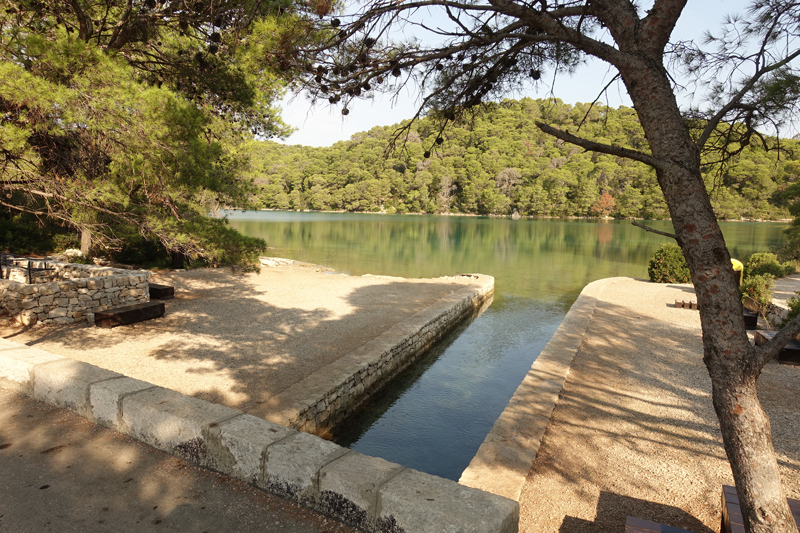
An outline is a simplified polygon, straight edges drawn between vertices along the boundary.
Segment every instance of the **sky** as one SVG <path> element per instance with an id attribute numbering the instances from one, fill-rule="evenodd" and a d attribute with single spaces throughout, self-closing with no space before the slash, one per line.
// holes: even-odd
<path id="1" fill-rule="evenodd" d="M 330 146 L 336 142 L 350 139 L 352 135 L 379 126 L 393 125 L 413 116 L 419 104 L 418 94 L 414 90 L 414 86 L 409 84 L 395 99 L 390 95 L 377 95 L 374 100 L 356 99 L 349 105 L 350 115 L 343 116 L 339 107 L 319 104 L 313 108 L 304 94 L 286 96 L 282 103 L 284 121 L 298 130 L 285 140 L 275 140 L 287 144 L 319 147 Z M 548 82 L 512 97 L 548 98 L 554 96 L 569 104 L 595 101 L 600 90 L 614 75 L 615 71 L 599 60 L 594 60 L 581 67 L 572 75 L 559 75 L 553 80 L 551 73 L 542 78 Z M 726 14 L 743 12 L 748 2 L 744 0 L 689 0 L 673 35 L 675 39 L 701 41 L 704 31 L 717 29 Z M 615 107 L 632 105 L 622 84 L 613 84 L 601 99 L 602 103 Z M 692 95 L 687 93 L 680 98 L 684 104 L 688 102 Z"/>

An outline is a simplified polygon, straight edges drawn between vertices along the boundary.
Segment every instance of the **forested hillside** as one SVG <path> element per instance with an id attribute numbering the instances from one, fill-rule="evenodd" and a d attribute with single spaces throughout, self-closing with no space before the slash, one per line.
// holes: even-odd
<path id="1" fill-rule="evenodd" d="M 459 123 L 443 132 L 441 145 L 436 142 L 438 134 L 427 119 L 419 120 L 397 143 L 397 151 L 387 156 L 386 149 L 398 126 L 378 127 L 325 149 L 252 141 L 253 177 L 255 177 L 262 207 L 275 209 L 453 213 L 565 217 L 564 216 L 667 218 L 668 213 L 653 170 L 643 164 L 608 155 L 589 152 L 540 132 L 534 121 L 545 116 L 550 124 L 597 141 L 647 151 L 646 141 L 633 109 L 596 107 L 525 98 L 519 101 L 507 100 L 479 112 L 469 123 Z M 703 173 L 719 219 L 764 219 L 789 218 L 787 187 L 800 179 L 800 143 L 794 140 L 780 140 L 784 151 L 767 151 L 759 146 L 748 146 L 721 172 L 719 165 L 709 162 Z"/>

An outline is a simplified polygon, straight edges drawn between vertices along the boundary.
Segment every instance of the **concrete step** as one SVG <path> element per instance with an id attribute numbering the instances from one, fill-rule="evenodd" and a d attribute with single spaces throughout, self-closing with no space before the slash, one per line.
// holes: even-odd
<path id="1" fill-rule="evenodd" d="M 174 287 L 158 284 L 153 283 L 149 283 L 149 293 L 151 299 L 158 299 L 162 300 L 174 298 Z"/>
<path id="2" fill-rule="evenodd" d="M 106 310 L 95 313 L 95 325 L 98 327 L 104 327 L 108 328 L 117 326 L 130 324 L 163 316 L 165 313 L 165 306 L 163 302 L 159 301 L 154 302 L 152 301 L 143 303 Z"/>

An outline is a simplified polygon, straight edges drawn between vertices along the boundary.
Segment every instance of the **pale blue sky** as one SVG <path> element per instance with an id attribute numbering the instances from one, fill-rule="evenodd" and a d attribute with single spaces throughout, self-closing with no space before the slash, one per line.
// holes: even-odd
<path id="1" fill-rule="evenodd" d="M 373 100 L 358 100 L 351 103 L 349 116 L 343 117 L 338 106 L 319 105 L 312 107 L 304 95 L 290 95 L 284 100 L 283 115 L 285 121 L 298 130 L 283 142 L 289 144 L 300 144 L 310 146 L 329 146 L 338 141 L 347 140 L 356 133 L 368 130 L 377 125 L 392 125 L 412 116 L 418 104 L 418 94 L 410 84 L 394 101 L 388 94 Z M 716 30 L 726 14 L 743 12 L 749 2 L 742 0 L 689 0 L 674 34 L 676 39 L 701 41 L 705 30 Z M 605 63 L 595 60 L 581 67 L 574 75 L 561 75 L 555 80 L 554 94 L 566 103 L 591 102 L 597 97 L 600 89 L 607 84 L 613 75 Z M 601 101 L 615 107 L 622 105 L 631 105 L 623 86 L 614 84 Z M 550 97 L 551 77 L 546 84 L 513 97 L 529 96 L 535 98 Z M 683 95 L 683 102 L 691 96 Z"/>

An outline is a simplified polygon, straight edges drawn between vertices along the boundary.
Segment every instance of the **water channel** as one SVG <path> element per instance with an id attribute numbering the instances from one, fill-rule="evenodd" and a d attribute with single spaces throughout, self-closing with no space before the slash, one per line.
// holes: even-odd
<path id="1" fill-rule="evenodd" d="M 669 239 L 638 229 L 626 221 L 524 220 L 455 216 L 271 212 L 230 212 L 230 225 L 247 235 L 262 237 L 272 249 L 267 254 L 323 265 L 350 275 L 376 274 L 409 277 L 433 277 L 474 272 L 495 276 L 495 298 L 489 310 L 454 333 L 374 399 L 368 408 L 339 427 L 332 440 L 357 451 L 457 481 L 531 365 L 585 285 L 594 280 L 614 276 L 647 277 L 647 263 L 654 250 Z M 774 250 L 782 244 L 785 224 L 730 222 L 721 225 L 732 256 L 745 260 L 753 252 Z M 669 221 L 647 222 L 660 231 L 673 231 Z"/>

